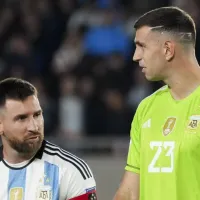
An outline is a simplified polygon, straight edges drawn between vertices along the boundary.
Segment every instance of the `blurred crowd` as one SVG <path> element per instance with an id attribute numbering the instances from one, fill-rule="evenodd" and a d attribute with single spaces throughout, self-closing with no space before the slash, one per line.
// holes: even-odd
<path id="1" fill-rule="evenodd" d="M 146 11 L 160 6 L 177 5 L 187 9 L 196 20 L 198 32 L 199 2 L 196 0 L 191 0 L 188 5 L 188 0 L 107 0 L 1 0 L 0 5 L 0 78 L 14 76 L 28 80 L 36 86 L 39 91 L 39 96 L 44 113 L 46 135 L 62 135 L 63 137 L 78 138 L 85 136 L 123 136 L 129 134 L 130 124 L 138 104 L 142 99 L 150 94 L 156 89 L 160 87 L 163 83 L 150 83 L 146 81 L 138 65 L 132 61 L 132 56 L 135 48 L 133 43 L 134 35 L 133 23 L 138 16 Z M 197 54 L 199 54 L 200 40 L 197 36 Z"/>

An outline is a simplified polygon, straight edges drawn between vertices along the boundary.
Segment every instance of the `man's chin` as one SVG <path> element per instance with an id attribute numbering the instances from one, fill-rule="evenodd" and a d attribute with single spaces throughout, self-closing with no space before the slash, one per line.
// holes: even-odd
<path id="1" fill-rule="evenodd" d="M 21 143 L 16 144 L 16 142 L 14 145 L 14 143 L 11 145 L 13 148 L 14 149 L 21 154 L 27 155 L 31 154 L 35 154 L 40 148 L 42 144 L 42 140 L 40 139 L 38 140 L 27 140 L 24 142 L 20 144 Z"/>
<path id="2" fill-rule="evenodd" d="M 145 75 L 146 79 L 149 81 L 155 82 L 156 81 L 161 81 L 162 79 L 161 78 L 148 75 Z"/>
<path id="3" fill-rule="evenodd" d="M 24 144 L 25 148 L 25 152 L 23 153 L 27 152 L 32 153 L 37 152 L 40 148 L 42 144 L 42 140 L 39 139 L 35 140 L 31 139 L 31 140 L 26 141 L 26 144 Z"/>

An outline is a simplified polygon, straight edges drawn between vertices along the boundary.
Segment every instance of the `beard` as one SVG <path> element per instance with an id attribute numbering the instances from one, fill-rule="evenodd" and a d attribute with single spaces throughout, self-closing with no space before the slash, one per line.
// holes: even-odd
<path id="1" fill-rule="evenodd" d="M 40 135 L 38 134 L 36 135 L 39 135 L 37 141 L 32 141 L 26 140 L 22 141 L 15 138 L 12 138 L 8 137 L 4 132 L 4 136 L 8 143 L 11 148 L 12 148 L 19 153 L 25 156 L 28 155 L 32 155 L 36 153 L 40 148 L 42 144 L 44 138 L 44 134 L 40 134 Z"/>

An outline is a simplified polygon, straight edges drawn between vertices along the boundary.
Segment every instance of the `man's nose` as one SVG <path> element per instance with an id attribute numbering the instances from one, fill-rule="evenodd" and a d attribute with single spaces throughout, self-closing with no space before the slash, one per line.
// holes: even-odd
<path id="1" fill-rule="evenodd" d="M 134 60 L 132 61 L 139 62 L 142 58 L 142 54 L 141 49 L 140 51 L 137 47 L 135 51 L 132 59 Z"/>
<path id="2" fill-rule="evenodd" d="M 28 130 L 31 131 L 35 132 L 38 131 L 38 125 L 35 119 L 33 118 L 32 117 L 29 121 L 28 126 Z"/>

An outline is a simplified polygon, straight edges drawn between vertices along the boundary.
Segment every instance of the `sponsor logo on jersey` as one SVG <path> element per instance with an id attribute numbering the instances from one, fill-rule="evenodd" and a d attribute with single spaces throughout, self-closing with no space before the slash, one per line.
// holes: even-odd
<path id="1" fill-rule="evenodd" d="M 9 192 L 9 200 L 23 200 L 23 188 L 19 187 L 14 187 L 16 188 L 11 188 Z"/>
<path id="2" fill-rule="evenodd" d="M 151 119 L 148 119 L 142 126 L 142 128 L 150 128 L 151 126 Z"/>
<path id="3" fill-rule="evenodd" d="M 171 133 L 175 126 L 176 120 L 176 118 L 174 117 L 169 117 L 166 121 L 163 127 L 163 135 L 166 136 Z"/>
<path id="4" fill-rule="evenodd" d="M 96 188 L 95 186 L 87 189 L 86 188 L 86 193 L 90 192 L 97 189 Z"/>
<path id="5" fill-rule="evenodd" d="M 43 186 L 39 186 L 37 190 L 37 200 L 52 200 L 52 190 L 51 186 L 47 185 Z"/>

